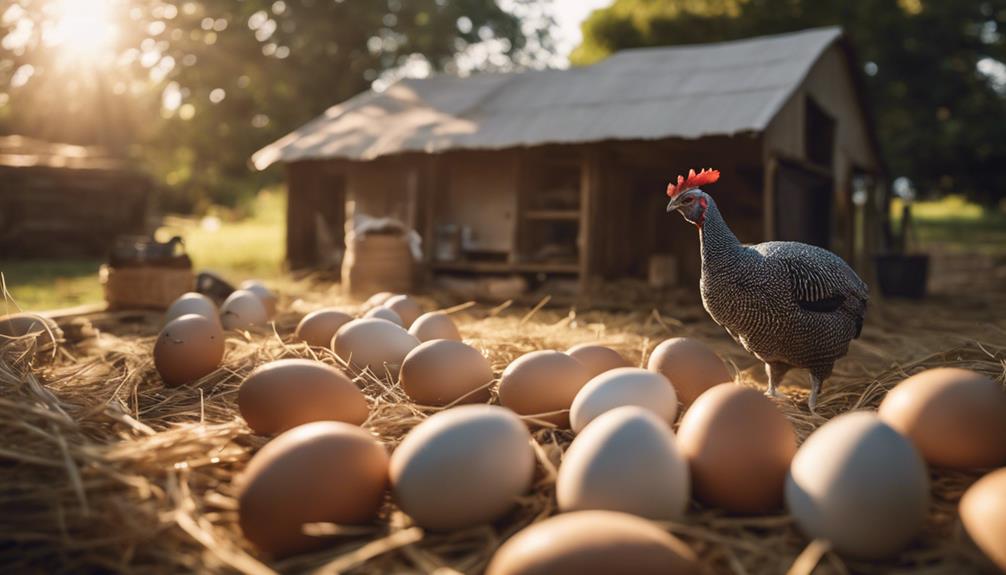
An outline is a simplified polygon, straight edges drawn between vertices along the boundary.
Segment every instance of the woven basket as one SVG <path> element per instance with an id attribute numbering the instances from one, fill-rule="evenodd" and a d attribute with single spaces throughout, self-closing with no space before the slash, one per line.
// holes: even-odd
<path id="1" fill-rule="evenodd" d="M 110 309 L 166 309 L 176 298 L 194 289 L 194 276 L 191 269 L 147 266 L 129 267 L 111 267 L 103 264 L 99 271 L 100 280 Z"/>
<path id="2" fill-rule="evenodd" d="M 388 291 L 398 293 L 408 293 L 412 291 L 414 275 L 414 264 L 408 241 L 404 236 L 395 234 L 366 234 L 355 238 L 348 243 L 347 250 L 342 266 L 342 282 L 346 293 L 357 296 L 365 296 L 381 291 Z"/>

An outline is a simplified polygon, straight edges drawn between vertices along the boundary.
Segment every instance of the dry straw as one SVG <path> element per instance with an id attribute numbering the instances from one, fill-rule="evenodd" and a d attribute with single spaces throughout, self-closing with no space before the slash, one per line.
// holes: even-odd
<path id="1" fill-rule="evenodd" d="M 273 329 L 229 336 L 225 365 L 196 384 L 174 389 L 164 388 L 154 370 L 150 353 L 160 318 L 117 314 L 70 326 L 64 351 L 51 363 L 28 364 L 25 356 L 0 360 L 0 568 L 4 572 L 76 573 L 98 571 L 149 573 L 395 572 L 480 573 L 500 542 L 521 528 L 555 513 L 554 478 L 562 453 L 572 438 L 569 430 L 543 429 L 533 435 L 539 464 L 533 490 L 522 498 L 514 511 L 494 525 L 446 534 L 423 533 L 388 501 L 379 522 L 367 526 L 307 525 L 307 532 L 332 538 L 332 545 L 322 552 L 276 561 L 260 555 L 244 541 L 237 526 L 233 479 L 268 438 L 252 435 L 237 414 L 234 395 L 244 376 L 262 362 L 287 357 L 311 357 L 338 365 L 334 354 L 290 341 L 299 312 L 282 313 Z M 1004 383 L 1006 327 L 995 315 L 1003 301 L 957 299 L 922 303 L 878 303 L 871 309 L 865 331 L 822 392 L 818 416 L 806 412 L 804 376 L 794 372 L 783 387 L 792 399 L 778 403 L 803 438 L 829 418 L 851 409 L 875 408 L 886 391 L 908 374 L 943 364 L 977 370 Z M 822 542 L 807 542 L 785 513 L 741 518 L 693 505 L 683 522 L 665 526 L 690 544 L 713 571 L 748 574 L 809 573 L 969 572 L 981 568 L 981 559 L 963 539 L 955 514 L 960 495 L 981 473 L 932 471 L 934 501 L 926 527 L 911 548 L 885 563 L 857 563 L 837 556 Z M 627 312 L 575 311 L 571 308 L 466 306 L 454 311 L 465 340 L 484 352 L 498 375 L 513 358 L 536 349 L 562 349 L 586 341 L 602 341 L 640 365 L 655 345 L 667 337 L 686 335 L 707 340 L 737 371 L 740 384 L 764 387 L 763 369 L 713 324 L 698 306 L 678 297 L 674 306 Z M 355 379 L 371 399 L 372 415 L 364 426 L 393 449 L 407 432 L 437 409 L 414 405 L 386 378 L 364 372 Z M 303 299 L 285 307 L 302 312 L 325 303 L 351 304 L 331 294 L 299 285 Z"/>

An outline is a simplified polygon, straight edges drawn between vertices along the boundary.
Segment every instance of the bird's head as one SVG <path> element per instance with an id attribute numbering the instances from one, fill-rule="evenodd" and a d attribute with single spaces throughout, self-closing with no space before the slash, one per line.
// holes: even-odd
<path id="1" fill-rule="evenodd" d="M 712 200 L 699 186 L 715 183 L 719 178 L 720 174 L 718 170 L 705 169 L 697 173 L 691 169 L 687 177 L 679 175 L 676 182 L 670 183 L 667 188 L 667 195 L 671 198 L 667 206 L 666 212 L 678 211 L 689 222 L 701 228 L 705 218 L 705 213 Z"/>

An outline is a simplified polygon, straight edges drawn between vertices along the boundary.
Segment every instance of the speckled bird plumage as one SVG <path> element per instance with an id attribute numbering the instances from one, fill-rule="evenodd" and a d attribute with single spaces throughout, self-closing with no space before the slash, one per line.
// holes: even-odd
<path id="1" fill-rule="evenodd" d="M 712 318 L 749 352 L 765 363 L 769 378 L 769 394 L 776 395 L 775 387 L 792 367 L 810 370 L 812 381 L 810 406 L 813 411 L 819 385 L 830 376 L 835 361 L 847 353 L 850 341 L 860 335 L 869 295 L 867 286 L 841 258 L 828 250 L 797 242 L 772 241 L 755 245 L 742 245 L 726 224 L 713 199 L 702 190 L 694 189 L 685 194 L 678 191 L 667 210 L 676 209 L 699 228 L 702 260 L 700 287 L 703 305 Z M 691 199 L 679 197 L 691 194 Z"/>

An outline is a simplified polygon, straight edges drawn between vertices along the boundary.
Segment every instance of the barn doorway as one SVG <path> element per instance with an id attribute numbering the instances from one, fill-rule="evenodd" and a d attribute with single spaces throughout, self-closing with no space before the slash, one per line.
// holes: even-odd
<path id="1" fill-rule="evenodd" d="M 780 161 L 775 174 L 774 183 L 774 206 L 775 238 L 779 240 L 801 242 L 825 248 L 830 248 L 833 201 L 833 178 L 824 171 L 786 161 Z"/>

